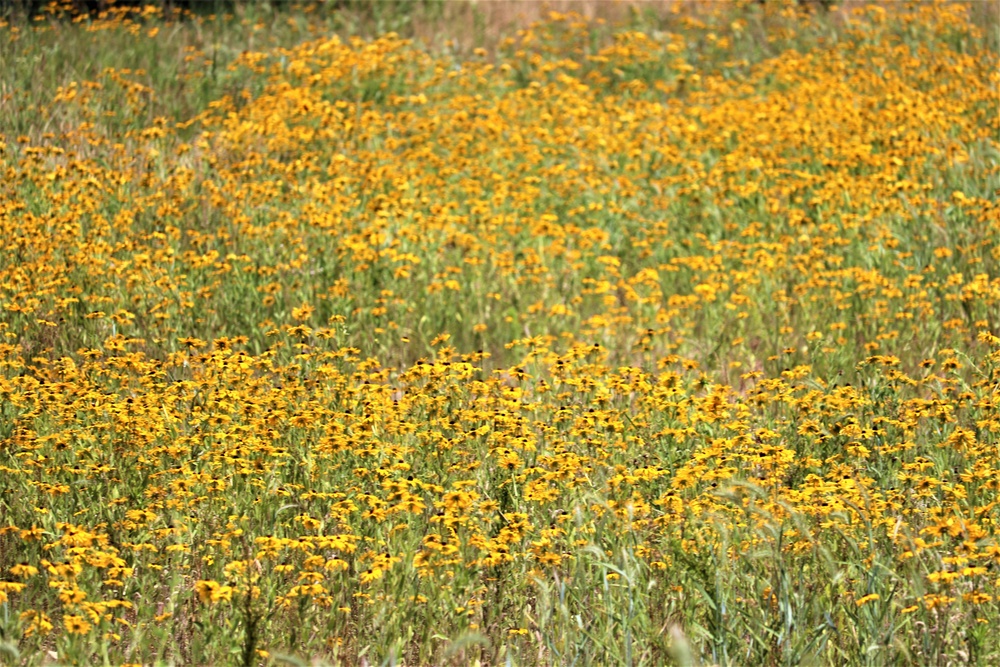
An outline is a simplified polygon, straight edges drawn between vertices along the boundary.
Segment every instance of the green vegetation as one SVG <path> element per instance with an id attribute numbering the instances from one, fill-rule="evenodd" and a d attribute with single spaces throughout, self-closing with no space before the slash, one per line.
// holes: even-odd
<path id="1" fill-rule="evenodd" d="M 557 11 L 508 33 L 490 28 L 512 19 L 512 8 L 444 3 L 347 4 L 230 5 L 213 14 L 126 8 L 77 17 L 56 11 L 0 23 L 0 507 L 0 659 L 16 664 L 573 664 L 602 665 L 991 664 L 997 661 L 1000 386 L 1000 156 L 995 16 L 977 4 L 827 6 L 821 3 L 592 8 L 607 17 Z"/>

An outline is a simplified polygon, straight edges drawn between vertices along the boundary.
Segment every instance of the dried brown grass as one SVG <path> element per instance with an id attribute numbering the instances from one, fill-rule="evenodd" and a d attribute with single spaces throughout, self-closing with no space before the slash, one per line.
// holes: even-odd
<path id="1" fill-rule="evenodd" d="M 456 0 L 445 3 L 442 16 L 434 20 L 415 20 L 414 25 L 414 37 L 426 43 L 437 43 L 452 39 L 458 48 L 464 50 L 477 47 L 490 49 L 502 39 L 533 23 L 547 18 L 552 11 L 561 14 L 573 13 L 588 21 L 598 20 L 613 24 L 623 22 L 636 13 L 663 15 L 678 6 L 698 4 L 687 0 L 471 0 L 465 1 Z"/>

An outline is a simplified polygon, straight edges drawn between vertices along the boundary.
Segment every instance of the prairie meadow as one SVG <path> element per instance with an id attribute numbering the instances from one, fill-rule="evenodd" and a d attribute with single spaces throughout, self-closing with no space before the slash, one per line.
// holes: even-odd
<path id="1" fill-rule="evenodd" d="M 0 13 L 0 662 L 26 665 L 984 665 L 1000 663 L 1000 93 L 996 8 L 987 3 L 560 3 L 504 31 L 491 30 L 490 4 L 420 3 L 217 4 L 218 12 L 107 5 L 98 13 L 55 2 L 34 14 Z"/>

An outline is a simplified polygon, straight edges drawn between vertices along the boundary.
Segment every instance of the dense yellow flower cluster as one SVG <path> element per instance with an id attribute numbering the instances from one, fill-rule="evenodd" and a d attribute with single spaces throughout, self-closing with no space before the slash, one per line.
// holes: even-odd
<path id="1" fill-rule="evenodd" d="M 1000 313 L 997 54 L 962 46 L 976 32 L 962 4 L 869 7 L 841 13 L 843 26 L 810 48 L 779 50 L 753 63 L 732 56 L 759 12 L 781 14 L 792 34 L 818 20 L 793 7 L 768 4 L 676 15 L 677 31 L 617 30 L 606 41 L 581 17 L 557 15 L 503 43 L 501 56 L 460 61 L 390 34 L 373 40 L 327 38 L 238 58 L 230 68 L 251 84 L 181 122 L 159 117 L 118 136 L 98 123 L 101 96 L 118 86 L 138 105 L 151 93 L 138 72 L 119 69 L 59 91 L 51 105 L 74 105 L 94 119 L 57 138 L 4 137 L 0 213 L 5 249 L 0 259 L 0 601 L 10 613 L 3 632 L 25 650 L 102 651 L 126 662 L 231 660 L 228 641 L 265 661 L 271 651 L 333 656 L 394 655 L 419 664 L 447 659 L 533 662 L 612 661 L 618 641 L 632 660 L 661 664 L 686 635 L 706 661 L 752 664 L 871 655 L 918 663 L 944 653 L 990 651 L 988 624 L 997 618 Z M 139 25 L 126 15 L 90 29 Z"/>

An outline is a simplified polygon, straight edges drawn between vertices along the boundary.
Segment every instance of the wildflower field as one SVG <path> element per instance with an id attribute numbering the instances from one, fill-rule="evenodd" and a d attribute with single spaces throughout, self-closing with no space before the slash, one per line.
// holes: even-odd
<path id="1" fill-rule="evenodd" d="M 167 15 L 152 7 L 73 16 L 52 11 L 0 24 L 0 661 L 12 664 L 355 665 L 940 665 L 1000 663 L 1000 138 L 996 20 L 986 3 L 767 3 L 662 4 L 603 22 L 564 11 L 478 45 L 404 38 L 406 30 L 351 36 L 322 6 L 234 8 L 226 15 Z"/>

